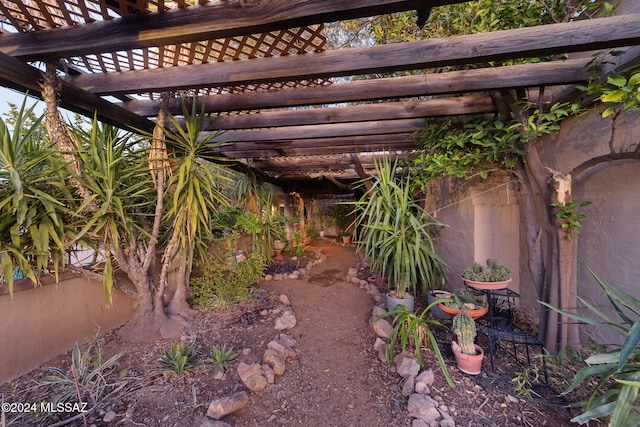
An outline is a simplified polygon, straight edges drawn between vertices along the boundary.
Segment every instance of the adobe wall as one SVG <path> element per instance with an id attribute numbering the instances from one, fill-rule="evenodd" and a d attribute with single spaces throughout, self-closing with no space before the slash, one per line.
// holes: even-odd
<path id="1" fill-rule="evenodd" d="M 17 283 L 13 298 L 4 292 L 0 296 L 0 311 L 2 318 L 0 325 L 0 335 L 1 339 L 0 352 L 0 385 L 44 364 L 53 357 L 72 348 L 76 340 L 94 335 L 98 329 L 103 332 L 123 324 L 133 316 L 133 299 L 116 289 L 113 290 L 113 303 L 111 308 L 106 307 L 102 283 L 82 277 L 66 276 L 58 284 L 52 283 L 34 288 L 30 281 L 24 280 Z"/>

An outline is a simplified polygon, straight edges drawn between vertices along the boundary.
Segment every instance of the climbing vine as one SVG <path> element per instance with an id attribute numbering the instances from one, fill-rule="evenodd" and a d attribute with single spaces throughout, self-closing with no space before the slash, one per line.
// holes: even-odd
<path id="1" fill-rule="evenodd" d="M 587 201 L 575 202 L 565 203 L 555 202 L 550 205 L 557 210 L 555 214 L 556 218 L 560 219 L 561 226 L 566 232 L 566 238 L 571 241 L 575 235 L 579 232 L 583 225 L 583 219 L 587 217 L 576 209 L 590 205 L 593 202 Z"/>
<path id="2" fill-rule="evenodd" d="M 581 114 L 583 110 L 578 103 L 571 104 L 566 102 L 553 104 L 548 111 L 543 111 L 532 104 L 523 105 L 530 113 L 526 122 L 522 122 L 501 116 L 491 117 L 483 116 L 461 117 L 454 119 L 433 119 L 428 122 L 424 130 L 416 135 L 416 141 L 423 151 L 409 161 L 413 182 L 417 188 L 423 188 L 432 180 L 449 175 L 467 179 L 478 174 L 485 179 L 491 169 L 510 170 L 514 168 L 521 157 L 526 154 L 524 146 L 531 143 L 540 136 L 557 132 L 560 127 L 560 122 L 567 117 Z"/>

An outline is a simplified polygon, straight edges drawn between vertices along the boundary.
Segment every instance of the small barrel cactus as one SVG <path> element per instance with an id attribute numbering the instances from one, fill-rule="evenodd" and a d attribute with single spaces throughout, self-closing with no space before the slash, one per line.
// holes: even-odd
<path id="1" fill-rule="evenodd" d="M 487 263 L 486 267 L 475 262 L 472 266 L 462 271 L 462 278 L 469 280 L 483 282 L 502 282 L 510 279 L 511 275 L 511 270 L 505 266 L 497 259 L 487 259 Z"/>
<path id="2" fill-rule="evenodd" d="M 476 353 L 474 342 L 476 335 L 476 326 L 475 322 L 467 312 L 462 312 L 454 316 L 452 330 L 457 336 L 457 341 L 463 353 L 471 355 L 475 355 Z"/>

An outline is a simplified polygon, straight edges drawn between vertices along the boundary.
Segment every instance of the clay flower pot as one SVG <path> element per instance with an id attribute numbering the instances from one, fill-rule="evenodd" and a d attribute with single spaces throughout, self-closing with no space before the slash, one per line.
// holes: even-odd
<path id="1" fill-rule="evenodd" d="M 443 303 L 439 303 L 438 308 L 445 313 L 452 317 L 461 312 L 464 311 L 468 312 L 469 314 L 474 320 L 487 314 L 489 308 L 486 302 L 484 307 L 473 309 L 462 309 L 451 307 Z M 452 294 L 448 293 L 442 293 L 442 297 L 448 297 Z M 482 298 L 478 297 L 478 302 L 482 302 Z"/>
<path id="2" fill-rule="evenodd" d="M 472 355 L 462 353 L 461 349 L 457 342 L 453 341 L 452 344 L 452 350 L 454 354 L 456 362 L 458 367 L 461 371 L 470 375 L 478 375 L 481 371 L 482 364 L 484 355 L 484 351 L 479 345 L 475 344 L 476 354 Z"/>
<path id="3" fill-rule="evenodd" d="M 484 290 L 495 290 L 504 289 L 508 287 L 512 280 L 510 277 L 508 280 L 496 282 L 489 282 L 475 281 L 463 278 L 464 282 L 470 287 L 477 289 Z"/>

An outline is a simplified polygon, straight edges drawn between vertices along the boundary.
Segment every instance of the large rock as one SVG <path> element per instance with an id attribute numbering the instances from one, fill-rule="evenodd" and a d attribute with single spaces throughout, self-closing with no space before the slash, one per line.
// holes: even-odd
<path id="1" fill-rule="evenodd" d="M 431 392 L 430 387 L 433 383 L 435 378 L 434 379 L 434 375 L 433 370 L 429 369 L 420 373 L 416 379 L 415 384 L 415 392 L 422 394 L 430 394 Z"/>
<path id="2" fill-rule="evenodd" d="M 388 339 L 392 333 L 392 326 L 387 320 L 383 319 L 379 319 L 372 317 L 371 320 L 372 329 L 377 336 L 384 339 Z"/>
<path id="3" fill-rule="evenodd" d="M 240 378 L 247 388 L 254 392 L 261 391 L 265 389 L 267 385 L 267 380 L 262 371 L 261 365 L 256 363 L 252 364 L 247 364 L 243 362 L 238 365 L 237 371 Z"/>
<path id="4" fill-rule="evenodd" d="M 215 420 L 219 420 L 225 416 L 235 412 L 245 407 L 249 401 L 249 397 L 245 391 L 240 391 L 232 395 L 214 400 L 211 402 L 207 411 L 207 416 Z"/>
<path id="5" fill-rule="evenodd" d="M 296 353 L 291 347 L 279 340 L 276 339 L 271 341 L 267 344 L 267 348 L 272 350 L 276 352 L 281 355 L 281 357 L 285 360 L 290 357 L 296 357 Z"/>
<path id="6" fill-rule="evenodd" d="M 280 331 L 290 329 L 295 327 L 297 321 L 294 313 L 289 311 L 285 311 L 282 316 L 276 319 L 275 325 L 275 329 Z"/>
<path id="7" fill-rule="evenodd" d="M 411 417 L 421 419 L 430 425 L 442 417 L 437 408 L 438 404 L 434 399 L 426 395 L 414 393 L 409 398 L 407 406 L 408 413 Z"/>
<path id="8" fill-rule="evenodd" d="M 299 344 L 298 343 L 291 335 L 284 333 L 280 333 L 276 338 L 277 342 L 278 341 L 284 345 L 286 345 L 290 347 L 295 347 Z"/>
<path id="9" fill-rule="evenodd" d="M 405 357 L 400 359 L 396 365 L 397 372 L 401 377 L 407 378 L 411 376 L 415 378 L 418 374 L 420 368 L 418 363 L 415 358 L 411 357 Z"/>

